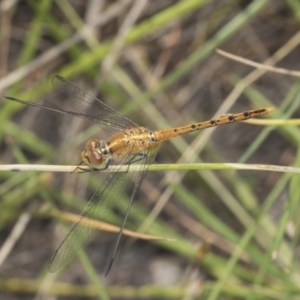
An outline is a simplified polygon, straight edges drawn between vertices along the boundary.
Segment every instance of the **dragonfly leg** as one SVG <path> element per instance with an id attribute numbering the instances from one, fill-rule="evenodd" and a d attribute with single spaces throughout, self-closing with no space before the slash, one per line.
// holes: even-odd
<path id="1" fill-rule="evenodd" d="M 109 166 L 111 162 L 109 158 L 106 162 L 106 163 L 102 168 L 98 168 L 94 167 L 91 165 L 90 164 L 91 169 L 88 169 L 80 167 L 83 163 L 82 161 L 71 173 L 76 172 L 76 171 L 77 169 L 80 171 L 77 171 L 79 173 L 91 172 L 95 171 L 99 171 L 106 170 Z"/>
<path id="2" fill-rule="evenodd" d="M 127 172 L 126 170 L 126 174 L 129 170 L 131 164 L 138 162 L 144 159 L 145 155 L 146 156 L 148 155 L 145 153 L 137 153 L 136 155 L 131 157 L 126 163 L 125 165 L 129 166 L 128 167 Z"/>
<path id="3" fill-rule="evenodd" d="M 87 171 L 89 170 L 86 170 L 80 167 L 83 163 L 83 161 L 81 161 L 79 165 L 71 172 L 70 171 L 71 174 L 75 172 L 82 173 L 86 172 Z M 77 171 L 78 170 L 80 171 Z"/>

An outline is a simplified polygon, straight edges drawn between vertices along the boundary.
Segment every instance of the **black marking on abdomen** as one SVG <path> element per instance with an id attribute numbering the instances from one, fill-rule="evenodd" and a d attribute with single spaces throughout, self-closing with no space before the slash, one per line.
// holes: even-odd
<path id="1" fill-rule="evenodd" d="M 264 109 L 259 109 L 254 112 L 259 114 L 262 113 L 263 113 L 267 110 Z"/>
<path id="2" fill-rule="evenodd" d="M 244 117 L 249 117 L 250 115 L 251 114 L 247 111 L 243 113 Z"/>
<path id="3" fill-rule="evenodd" d="M 229 114 L 228 119 L 230 122 L 235 121 L 235 119 L 234 115 L 230 115 Z"/>
<path id="4" fill-rule="evenodd" d="M 214 120 L 210 120 L 210 124 L 213 126 L 217 125 L 216 124 L 216 121 Z"/>

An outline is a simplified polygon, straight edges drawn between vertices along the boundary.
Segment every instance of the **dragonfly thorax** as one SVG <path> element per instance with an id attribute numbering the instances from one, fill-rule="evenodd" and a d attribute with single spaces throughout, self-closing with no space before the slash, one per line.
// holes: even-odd
<path id="1" fill-rule="evenodd" d="M 94 138 L 87 141 L 85 147 L 85 151 L 84 149 L 81 153 L 82 160 L 85 164 L 98 166 L 102 164 L 109 159 L 110 155 L 108 144 L 104 141 Z"/>

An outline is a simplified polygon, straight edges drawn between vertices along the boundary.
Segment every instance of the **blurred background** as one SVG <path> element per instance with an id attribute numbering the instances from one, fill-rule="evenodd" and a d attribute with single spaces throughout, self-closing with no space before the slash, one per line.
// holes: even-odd
<path id="1" fill-rule="evenodd" d="M 128 0 L 10 1 L 3 0 L 0 4 L 0 103 L 1 164 L 56 164 L 77 165 L 81 162 L 80 153 L 89 137 L 107 139 L 108 135 L 90 121 L 14 103 L 3 98 L 9 96 L 57 108 L 67 109 L 52 90 L 51 79 L 55 73 L 66 78 L 137 123 L 151 129 L 160 129 L 190 124 L 226 114 L 267 106 L 276 106 L 277 110 L 264 119 L 284 119 L 297 118 L 299 114 L 299 83 L 297 77 L 261 71 L 216 54 L 218 48 L 251 60 L 291 70 L 300 70 L 299 50 L 300 3 L 295 0 L 236 0 L 132 1 Z M 114 266 L 108 276 L 104 277 L 105 263 L 116 235 L 112 233 L 97 232 L 81 255 L 55 273 L 49 273 L 47 269 L 49 259 L 70 226 L 62 212 L 79 213 L 102 180 L 100 173 L 0 172 L 0 299 L 285 299 L 299 298 L 299 176 L 286 173 L 255 171 L 228 171 L 190 170 L 187 166 L 185 170 L 148 172 L 137 195 L 125 228 L 176 240 L 153 242 L 123 237 Z M 237 123 L 180 136 L 162 144 L 155 162 L 164 164 L 195 163 L 234 163 L 297 166 L 299 162 L 299 129 L 295 126 L 265 126 Z M 131 192 L 125 190 L 123 197 L 108 219 L 113 224 L 120 224 Z"/>

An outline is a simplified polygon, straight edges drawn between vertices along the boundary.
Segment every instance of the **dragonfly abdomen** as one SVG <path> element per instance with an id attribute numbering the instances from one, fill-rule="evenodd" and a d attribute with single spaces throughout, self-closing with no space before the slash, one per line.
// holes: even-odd
<path id="1" fill-rule="evenodd" d="M 203 129 L 220 125 L 241 121 L 260 116 L 265 115 L 269 113 L 274 110 L 274 107 L 267 107 L 265 108 L 250 110 L 234 114 L 228 114 L 215 119 L 212 119 L 208 121 L 200 122 L 185 126 L 161 130 L 154 131 L 153 133 L 157 142 L 161 142 L 177 136 L 183 134 Z"/>

